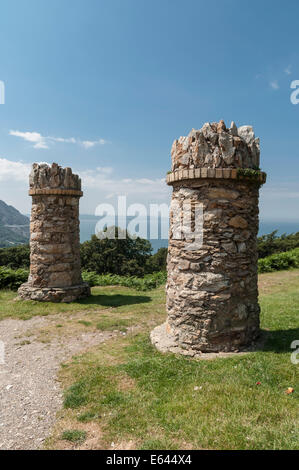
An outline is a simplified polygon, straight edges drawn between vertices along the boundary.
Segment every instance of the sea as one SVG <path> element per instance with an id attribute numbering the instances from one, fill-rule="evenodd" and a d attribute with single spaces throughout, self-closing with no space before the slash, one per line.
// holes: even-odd
<path id="1" fill-rule="evenodd" d="M 159 222 L 156 221 L 151 225 L 149 217 L 146 218 L 140 218 L 139 223 L 137 223 L 135 230 L 140 233 L 140 237 L 148 239 L 151 243 L 153 249 L 153 253 L 157 252 L 159 248 L 168 246 L 168 219 L 162 217 Z M 106 217 L 105 221 L 96 216 L 83 214 L 80 217 L 80 241 L 83 242 L 87 240 L 90 240 L 91 236 L 95 234 L 97 230 L 101 230 L 106 226 L 117 225 L 123 228 L 127 227 L 130 233 L 130 228 L 134 228 L 133 217 L 127 217 L 127 220 L 119 218 L 120 219 L 115 221 Z M 276 230 L 278 235 L 295 233 L 299 231 L 299 222 L 294 221 L 260 220 L 259 229 L 259 236 L 271 233 Z M 153 233 L 155 234 L 153 238 Z"/>

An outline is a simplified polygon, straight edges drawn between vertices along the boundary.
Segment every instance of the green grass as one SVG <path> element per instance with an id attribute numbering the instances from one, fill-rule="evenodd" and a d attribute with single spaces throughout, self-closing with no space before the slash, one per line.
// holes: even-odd
<path id="1" fill-rule="evenodd" d="M 290 343 L 299 338 L 299 270 L 260 274 L 261 325 L 266 343 L 256 352 L 233 357 L 199 361 L 170 354 L 162 355 L 151 346 L 149 339 L 150 330 L 165 319 L 165 295 L 162 287 L 146 293 L 123 287 L 109 287 L 93 288 L 89 299 L 71 304 L 47 304 L 14 301 L 14 293 L 0 290 L 0 318 L 10 317 L 27 319 L 35 315 L 62 314 L 80 328 L 95 328 L 124 331 L 131 326 L 136 327 L 124 336 L 116 336 L 86 353 L 75 357 L 61 368 L 60 377 L 65 388 L 64 407 L 57 425 L 60 430 L 51 440 L 51 449 L 58 443 L 63 429 L 74 430 L 78 427 L 89 430 L 88 426 L 97 426 L 101 431 L 101 448 L 109 448 L 112 441 L 125 447 L 127 442 L 139 449 L 298 449 L 299 388 L 298 377 L 298 366 L 290 362 Z M 284 392 L 290 386 L 296 391 L 289 396 Z M 62 324 L 61 315 L 55 325 Z M 80 316 L 71 318 L 76 311 Z M 67 327 L 63 322 L 63 335 Z"/>
<path id="2" fill-rule="evenodd" d="M 97 329 L 104 330 L 114 330 L 118 329 L 119 331 L 126 332 L 128 328 L 132 325 L 132 323 L 131 319 L 127 319 L 111 318 L 111 316 L 107 315 L 102 315 L 101 320 L 96 324 Z"/>
<path id="3" fill-rule="evenodd" d="M 290 354 L 281 354 L 260 352 L 237 358 L 198 362 L 169 355 L 162 355 L 154 351 L 148 340 L 148 336 L 141 335 L 128 342 L 122 341 L 124 362 L 118 365 L 110 366 L 95 361 L 95 357 L 91 357 L 89 363 L 84 357 L 84 368 L 81 363 L 76 365 L 80 380 L 65 392 L 65 407 L 74 409 L 91 407 L 94 415 L 110 417 L 102 420 L 102 425 L 105 429 L 107 442 L 122 440 L 137 440 L 139 448 L 157 448 L 155 442 L 163 443 L 163 449 L 183 448 L 185 441 L 193 448 L 232 449 L 294 449 L 298 447 L 298 436 L 296 426 L 298 415 L 298 392 L 288 397 L 284 392 L 289 385 L 295 386 L 296 376 L 296 366 L 290 363 Z M 135 381 L 135 386 L 128 390 L 119 390 L 122 381 L 126 382 L 126 375 Z M 197 391 L 193 390 L 197 386 L 202 386 Z M 261 385 L 255 385 L 259 381 Z"/>
<path id="4" fill-rule="evenodd" d="M 78 323 L 83 325 L 87 327 L 92 325 L 92 322 L 83 320 L 79 320 Z"/>
<path id="5" fill-rule="evenodd" d="M 62 440 L 66 440 L 70 442 L 80 444 L 84 442 L 86 440 L 87 434 L 85 431 L 75 430 L 67 430 L 62 433 L 61 438 Z"/>
<path id="6" fill-rule="evenodd" d="M 261 309 L 262 309 L 261 318 L 262 326 L 268 329 L 267 334 L 268 340 L 265 347 L 267 351 L 282 352 L 290 351 L 290 344 L 295 339 L 299 339 L 299 284 L 298 287 L 293 290 L 289 290 L 287 289 L 281 292 L 274 292 L 271 294 L 261 297 L 260 301 Z"/>
<path id="7" fill-rule="evenodd" d="M 79 422 L 86 423 L 94 420 L 98 418 L 99 418 L 99 416 L 96 412 L 90 411 L 86 412 L 84 412 L 77 417 L 77 419 Z"/>
<path id="8" fill-rule="evenodd" d="M 26 320 L 31 318 L 37 315 L 42 316 L 46 316 L 51 314 L 85 312 L 95 312 L 113 308 L 118 314 L 120 310 L 124 314 L 131 311 L 133 315 L 138 308 L 138 304 L 141 304 L 141 312 L 146 304 L 150 304 L 157 295 L 157 292 L 162 292 L 162 288 L 145 294 L 125 287 L 109 288 L 111 287 L 96 287 L 92 289 L 92 295 L 86 299 L 81 300 L 67 304 L 63 303 L 56 304 L 47 302 L 43 303 L 35 301 L 25 301 L 17 300 L 16 292 L 9 290 L 0 290 L 0 320 L 9 317 Z"/>
<path id="9" fill-rule="evenodd" d="M 298 398 L 298 366 L 290 362 L 290 344 L 295 339 L 299 339 L 299 271 L 265 274 L 261 278 L 261 324 L 266 340 L 259 351 L 243 355 L 204 361 L 198 361 L 170 354 L 162 355 L 151 346 L 149 339 L 149 328 L 145 326 L 141 333 L 132 334 L 125 338 L 118 338 L 98 347 L 93 351 L 76 358 L 62 374 L 65 385 L 73 383 L 65 392 L 64 407 L 75 422 L 93 421 L 99 424 L 104 434 L 104 443 L 133 441 L 138 449 L 299 449 L 298 422 L 299 415 Z M 296 391 L 289 396 L 285 392 L 288 387 L 293 387 Z"/>

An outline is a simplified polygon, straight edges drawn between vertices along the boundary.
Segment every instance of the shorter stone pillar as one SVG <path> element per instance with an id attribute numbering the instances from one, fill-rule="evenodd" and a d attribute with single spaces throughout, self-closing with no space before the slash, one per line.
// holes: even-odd
<path id="1" fill-rule="evenodd" d="M 34 164 L 30 176 L 30 189 L 29 194 L 32 198 L 32 204 L 30 230 L 30 274 L 27 282 L 20 287 L 18 291 L 19 297 L 25 300 L 31 300 L 55 302 L 70 302 L 90 295 L 90 287 L 82 281 L 80 257 L 79 220 L 79 199 L 83 194 L 81 190 L 81 181 L 77 175 L 72 174 L 71 168 L 62 169 L 54 162 L 51 167 L 46 164 Z"/>

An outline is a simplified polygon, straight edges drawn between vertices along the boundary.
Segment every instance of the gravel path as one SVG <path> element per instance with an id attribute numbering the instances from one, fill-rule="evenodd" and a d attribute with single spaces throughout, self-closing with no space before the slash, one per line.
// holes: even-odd
<path id="1" fill-rule="evenodd" d="M 38 330 L 48 326 L 51 322 L 51 316 L 47 317 L 35 317 L 27 321 L 7 319 L 0 322 L 0 340 L 4 342 L 5 348 L 4 364 L 2 364 L 0 355 L 0 449 L 37 449 L 42 447 L 43 442 L 49 434 L 54 423 L 56 412 L 62 407 L 62 391 L 57 380 L 57 373 L 62 362 L 72 357 L 72 355 L 85 350 L 106 340 L 117 333 L 107 332 L 92 332 L 80 333 L 72 337 L 54 338 L 48 343 L 38 342 L 35 336 L 27 338 L 30 342 L 26 343 L 26 332 Z"/>

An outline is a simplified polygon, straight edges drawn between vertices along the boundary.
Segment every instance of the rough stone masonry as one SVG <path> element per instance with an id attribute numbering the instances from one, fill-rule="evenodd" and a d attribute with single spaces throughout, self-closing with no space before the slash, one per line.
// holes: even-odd
<path id="1" fill-rule="evenodd" d="M 71 168 L 62 168 L 54 162 L 51 167 L 46 164 L 34 164 L 29 178 L 30 184 L 29 194 L 32 198 L 32 204 L 30 228 L 30 274 L 27 282 L 18 289 L 20 299 L 56 302 L 69 302 L 90 295 L 90 287 L 82 281 L 80 259 L 79 220 L 79 199 L 83 194 L 81 190 L 81 181 L 78 176 L 73 174 Z"/>
<path id="2" fill-rule="evenodd" d="M 167 184 L 174 186 L 170 214 L 170 226 L 168 260 L 167 305 L 168 317 L 166 323 L 154 329 L 151 335 L 152 342 L 162 351 L 171 351 L 191 355 L 209 352 L 222 352 L 236 351 L 252 343 L 259 335 L 259 312 L 257 280 L 257 248 L 259 187 L 266 181 L 266 174 L 259 170 L 260 147 L 251 126 L 236 127 L 233 122 L 228 130 L 223 120 L 218 123 L 207 123 L 199 130 L 192 130 L 187 137 L 182 137 L 174 142 L 171 150 L 172 162 L 172 171 L 167 176 Z M 195 228 L 196 207 L 200 204 L 202 208 L 202 243 L 192 249 L 193 237 L 183 232 L 185 221 L 184 216 L 189 215 Z"/>

